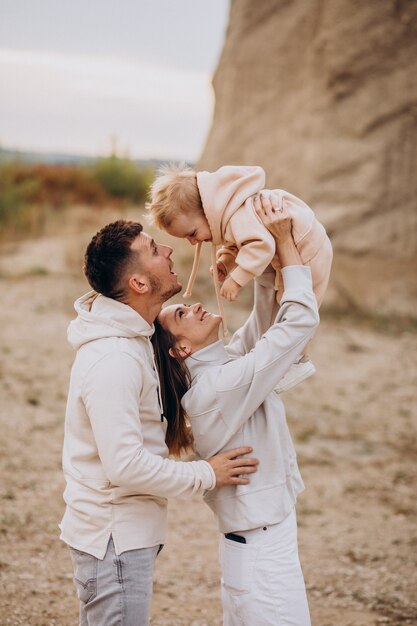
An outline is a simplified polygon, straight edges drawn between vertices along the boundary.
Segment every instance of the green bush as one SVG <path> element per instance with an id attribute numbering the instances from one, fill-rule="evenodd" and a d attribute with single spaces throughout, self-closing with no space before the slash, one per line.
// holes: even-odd
<path id="1" fill-rule="evenodd" d="M 0 224 L 4 227 L 19 232 L 24 231 L 27 227 L 31 228 L 34 217 L 33 200 L 41 186 L 41 182 L 33 177 L 20 177 L 21 167 L 18 163 L 8 163 L 0 167 Z"/>
<path id="2" fill-rule="evenodd" d="M 144 201 L 152 178 L 152 172 L 148 170 L 140 170 L 136 164 L 132 161 L 112 155 L 112 156 L 98 160 L 92 169 L 93 178 L 99 182 L 106 193 L 112 197 L 127 199 L 134 203 Z"/>
<path id="3" fill-rule="evenodd" d="M 70 205 L 83 205 L 98 207 L 120 202 L 140 203 L 144 201 L 153 177 L 153 169 L 141 169 L 132 161 L 113 155 L 109 157 L 97 160 L 94 165 L 61 165 L 40 163 L 30 164 L 17 161 L 13 162 L 0 163 L 0 225 L 3 236 L 13 233 L 20 234 L 26 233 L 34 234 L 40 231 L 47 218 L 48 211 L 58 211 Z"/>

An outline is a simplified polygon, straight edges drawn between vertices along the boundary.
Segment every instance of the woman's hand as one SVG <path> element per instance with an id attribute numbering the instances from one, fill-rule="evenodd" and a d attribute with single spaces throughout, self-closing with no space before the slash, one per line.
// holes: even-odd
<path id="1" fill-rule="evenodd" d="M 279 207 L 278 197 L 272 192 L 261 192 L 260 196 L 256 196 L 253 201 L 255 210 L 261 221 L 274 237 L 276 244 L 276 252 L 278 256 L 281 268 L 290 265 L 302 265 L 302 260 L 294 241 L 292 234 L 292 219 L 285 207 Z"/>
<path id="2" fill-rule="evenodd" d="M 279 207 L 278 197 L 272 192 L 261 192 L 259 196 L 255 196 L 253 203 L 257 214 L 265 226 L 275 238 L 277 245 L 292 239 L 292 219 L 284 206 Z"/>

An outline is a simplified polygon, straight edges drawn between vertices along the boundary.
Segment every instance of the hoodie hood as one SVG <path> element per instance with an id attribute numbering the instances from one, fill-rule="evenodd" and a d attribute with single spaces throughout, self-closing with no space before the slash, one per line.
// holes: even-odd
<path id="1" fill-rule="evenodd" d="M 225 232 L 227 224 L 232 216 L 247 200 L 265 187 L 265 171 L 259 166 L 224 166 L 212 173 L 205 171 L 197 172 L 197 183 L 201 198 L 204 211 L 210 227 L 214 244 L 219 245 L 223 242 L 221 233 Z"/>
<path id="2" fill-rule="evenodd" d="M 75 301 L 74 306 L 78 317 L 70 322 L 67 334 L 69 343 L 76 349 L 91 341 L 112 337 L 124 337 L 128 338 L 139 337 L 150 337 L 154 331 L 154 326 L 149 324 L 133 309 L 127 305 L 102 295 L 94 291 L 90 291 Z"/>

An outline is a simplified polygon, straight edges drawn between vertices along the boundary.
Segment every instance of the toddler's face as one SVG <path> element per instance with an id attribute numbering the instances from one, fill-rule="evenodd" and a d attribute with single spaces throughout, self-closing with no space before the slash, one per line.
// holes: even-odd
<path id="1" fill-rule="evenodd" d="M 167 228 L 167 232 L 173 236 L 180 238 L 185 238 L 193 245 L 199 242 L 206 242 L 212 240 L 212 235 L 207 220 L 204 215 L 205 214 L 199 215 L 192 214 L 188 215 L 184 214 L 179 214 L 171 223 Z"/>

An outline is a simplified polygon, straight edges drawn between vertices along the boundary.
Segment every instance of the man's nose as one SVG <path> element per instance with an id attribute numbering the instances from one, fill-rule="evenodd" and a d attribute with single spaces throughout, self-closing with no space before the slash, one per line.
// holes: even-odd
<path id="1" fill-rule="evenodd" d="M 200 302 L 196 303 L 195 303 L 193 307 L 193 311 L 194 313 L 198 313 L 201 310 L 202 306 Z"/>
<path id="2" fill-rule="evenodd" d="M 188 240 L 190 244 L 194 246 L 195 245 L 197 244 L 197 239 L 194 237 L 187 237 Z"/>

